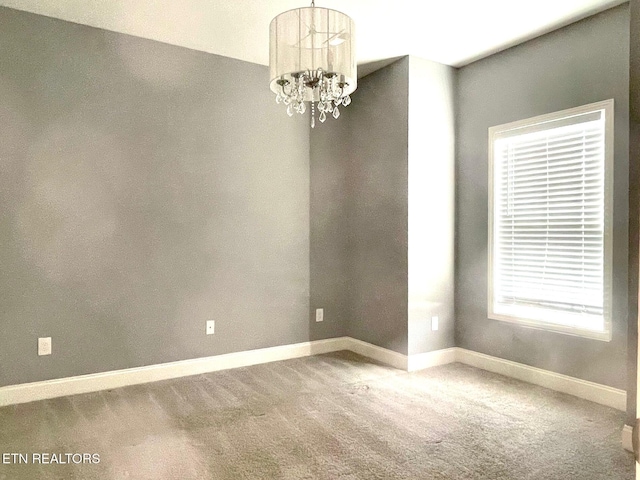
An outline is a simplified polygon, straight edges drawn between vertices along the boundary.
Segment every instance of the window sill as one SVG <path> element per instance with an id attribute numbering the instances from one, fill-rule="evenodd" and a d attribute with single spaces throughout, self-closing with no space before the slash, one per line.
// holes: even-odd
<path id="1" fill-rule="evenodd" d="M 514 324 L 529 328 L 568 335 L 591 339 L 608 342 L 611 342 L 611 329 L 607 328 L 603 331 L 592 330 L 584 329 L 536 320 L 510 316 L 489 312 L 487 317 L 491 320 L 496 320 Z"/>

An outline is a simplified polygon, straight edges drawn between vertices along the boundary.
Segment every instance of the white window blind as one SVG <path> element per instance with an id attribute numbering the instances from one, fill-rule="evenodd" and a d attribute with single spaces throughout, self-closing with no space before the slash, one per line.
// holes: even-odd
<path id="1" fill-rule="evenodd" d="M 550 325 L 559 330 L 571 333 L 578 331 L 594 332 L 596 337 L 609 339 L 610 297 L 609 240 L 608 197 L 609 193 L 607 165 L 608 141 L 608 109 L 600 103 L 596 108 L 567 111 L 541 119 L 491 129 L 492 173 L 491 249 L 489 316 L 534 325 Z"/>

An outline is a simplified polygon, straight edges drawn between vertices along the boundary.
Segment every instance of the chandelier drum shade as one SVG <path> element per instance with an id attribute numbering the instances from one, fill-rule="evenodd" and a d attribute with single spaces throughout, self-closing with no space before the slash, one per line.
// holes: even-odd
<path id="1" fill-rule="evenodd" d="M 285 11 L 273 19 L 270 25 L 270 88 L 276 95 L 276 102 L 284 104 L 290 117 L 295 113 L 303 114 L 307 111 L 306 101 L 311 105 L 311 127 L 315 126 L 315 109 L 319 112 L 319 121 L 324 122 L 329 114 L 337 119 L 340 114 L 340 107 L 347 106 L 351 101 L 350 95 L 357 89 L 357 67 L 355 57 L 355 26 L 350 17 L 336 10 L 316 7 L 312 1 L 312 6 Z"/>

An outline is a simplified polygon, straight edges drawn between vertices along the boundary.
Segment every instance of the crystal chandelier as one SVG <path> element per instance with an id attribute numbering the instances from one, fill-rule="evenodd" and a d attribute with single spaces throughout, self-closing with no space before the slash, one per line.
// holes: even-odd
<path id="1" fill-rule="evenodd" d="M 340 107 L 349 105 L 351 101 L 350 94 L 357 88 L 357 68 L 355 58 L 355 38 L 354 24 L 350 17 L 336 10 L 316 7 L 313 0 L 311 6 L 287 11 L 275 17 L 272 21 L 270 27 L 270 88 L 276 95 L 276 102 L 284 104 L 288 115 L 292 117 L 294 113 L 304 114 L 307 110 L 306 102 L 310 102 L 311 120 L 311 128 L 315 127 L 317 109 L 319 122 L 324 122 L 330 114 L 336 119 L 340 116 Z"/>

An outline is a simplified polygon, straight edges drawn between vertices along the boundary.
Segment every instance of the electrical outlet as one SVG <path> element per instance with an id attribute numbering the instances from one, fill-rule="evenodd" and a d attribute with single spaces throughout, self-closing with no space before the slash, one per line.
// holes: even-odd
<path id="1" fill-rule="evenodd" d="M 433 316 L 431 319 L 431 325 L 432 331 L 437 331 L 439 327 L 439 317 L 437 316 Z"/>
<path id="2" fill-rule="evenodd" d="M 324 317 L 324 313 L 322 308 L 318 309 L 316 309 L 316 322 L 322 322 Z"/>
<path id="3" fill-rule="evenodd" d="M 211 335 L 215 333 L 215 322 L 214 320 L 210 320 L 206 322 L 206 333 L 207 335 Z"/>
<path id="4" fill-rule="evenodd" d="M 46 355 L 50 355 L 52 352 L 52 338 L 50 337 L 40 337 L 42 338 L 38 338 L 38 355 L 41 356 Z"/>

